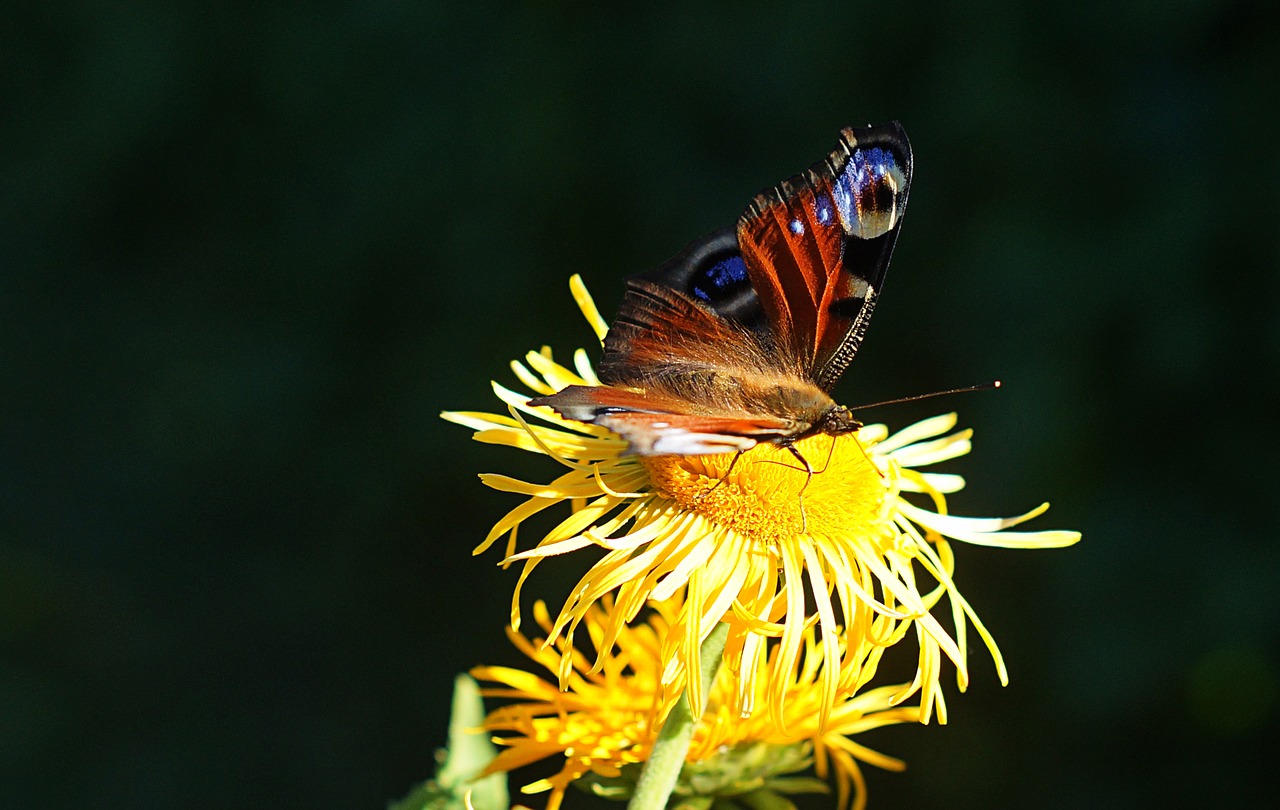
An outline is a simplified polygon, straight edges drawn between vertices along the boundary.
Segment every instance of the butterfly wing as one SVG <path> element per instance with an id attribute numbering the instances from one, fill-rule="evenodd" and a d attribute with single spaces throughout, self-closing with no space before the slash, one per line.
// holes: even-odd
<path id="1" fill-rule="evenodd" d="M 813 424 L 811 412 L 801 420 L 746 404 L 740 393 L 745 385 L 830 390 L 857 350 L 876 300 L 900 225 L 911 177 L 911 152 L 901 126 L 842 130 L 840 145 L 824 162 L 756 197 L 740 219 L 736 231 L 723 229 L 693 242 L 658 270 L 629 279 L 623 302 L 605 340 L 599 375 L 605 387 L 574 386 L 530 403 L 548 406 L 570 419 L 604 426 L 628 439 L 631 453 L 688 455 L 742 451 L 760 442 L 790 439 Z"/>
<path id="2" fill-rule="evenodd" d="M 727 349 L 736 356 L 723 358 L 722 366 L 799 374 L 829 393 L 859 348 L 882 285 L 905 210 L 912 173 L 912 153 L 904 130 L 895 122 L 885 126 L 842 130 L 839 145 L 824 161 L 756 197 L 740 218 L 735 232 L 724 228 L 695 241 L 659 269 L 630 279 L 622 307 L 605 343 L 600 379 L 615 384 L 632 384 L 661 373 L 673 359 L 688 360 L 691 352 L 712 363 Z"/>
<path id="3" fill-rule="evenodd" d="M 782 434 L 789 426 L 785 420 L 766 415 L 742 416 L 690 413 L 691 404 L 650 391 L 644 393 L 608 386 L 569 386 L 554 395 L 531 400 L 529 404 L 550 406 L 567 418 L 604 427 L 626 439 L 629 444 L 626 454 L 655 455 L 695 455 L 740 452 Z"/>
<path id="4" fill-rule="evenodd" d="M 817 385 L 829 393 L 859 348 L 877 299 L 903 217 L 912 174 L 912 154 L 904 131 L 896 122 L 882 127 L 842 130 L 840 144 L 825 161 L 757 196 L 738 220 L 737 240 L 743 266 L 779 348 L 797 359 Z"/>
<path id="5" fill-rule="evenodd" d="M 768 363 L 756 335 L 736 320 L 722 316 L 660 275 L 642 275 L 628 279 L 624 299 L 604 341 L 604 354 L 598 368 L 599 379 L 610 384 L 680 390 L 680 379 L 726 368 L 758 372 Z M 759 311 L 748 285 L 743 304 Z"/>
<path id="6" fill-rule="evenodd" d="M 794 432 L 795 424 L 788 419 L 742 406 L 738 381 L 744 375 L 767 376 L 770 361 L 755 334 L 738 321 L 722 316 L 675 287 L 641 276 L 628 279 L 625 298 L 605 340 L 605 353 L 597 371 L 605 386 L 570 386 L 553 395 L 532 400 L 530 404 L 549 406 L 568 419 L 603 426 L 628 440 L 628 455 L 701 455 L 744 451 L 758 443 L 785 437 Z M 748 285 L 741 303 L 759 313 L 757 300 Z"/>

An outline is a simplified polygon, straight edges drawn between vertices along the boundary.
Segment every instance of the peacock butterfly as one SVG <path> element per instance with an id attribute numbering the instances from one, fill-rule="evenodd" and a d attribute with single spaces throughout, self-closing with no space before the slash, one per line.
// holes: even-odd
<path id="1" fill-rule="evenodd" d="M 831 390 L 859 348 L 881 289 L 905 210 L 912 173 L 912 155 L 905 132 L 897 122 L 882 126 L 842 130 L 838 147 L 823 161 L 753 198 L 733 229 L 721 229 L 693 242 L 657 270 L 630 278 L 619 312 L 606 337 L 598 374 L 603 386 L 571 386 L 529 404 L 550 407 L 566 418 L 607 428 L 629 441 L 628 453 L 644 455 L 692 455 L 741 452 L 765 441 L 790 449 L 808 467 L 792 445 L 814 434 L 842 435 L 862 426 L 849 409 L 833 402 Z"/>

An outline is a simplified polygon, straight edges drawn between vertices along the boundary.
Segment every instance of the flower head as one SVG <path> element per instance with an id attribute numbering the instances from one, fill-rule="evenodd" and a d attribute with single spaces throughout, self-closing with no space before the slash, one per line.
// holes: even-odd
<path id="1" fill-rule="evenodd" d="M 837 437 L 815 435 L 794 446 L 813 466 L 813 475 L 798 467 L 792 454 L 771 444 L 758 445 L 740 456 L 627 456 L 627 442 L 603 428 L 563 419 L 549 409 L 528 406 L 529 397 L 494 383 L 494 390 L 510 413 L 446 412 L 445 418 L 476 430 L 475 439 L 547 455 L 569 469 L 550 483 L 530 483 L 495 474 L 481 476 L 487 485 L 527 498 L 496 524 L 476 553 L 507 537 L 505 562 L 524 565 L 513 597 L 512 626 L 520 628 L 519 590 L 534 568 L 546 558 L 593 546 L 604 553 L 579 582 L 547 629 L 549 643 L 568 637 L 557 670 L 561 686 L 570 684 L 574 667 L 571 638 L 595 605 L 608 595 L 615 602 L 597 644 L 597 666 L 646 603 L 680 597 L 680 606 L 661 642 L 663 699 L 669 704 L 687 684 L 694 713 L 702 712 L 698 647 L 720 620 L 732 626 L 724 660 L 733 680 L 733 711 L 750 716 L 762 701 L 774 726 L 787 727 L 786 701 L 808 639 L 817 662 L 818 726 L 827 727 L 840 700 L 859 691 L 873 676 L 882 650 L 913 633 L 920 649 L 917 677 L 893 696 L 895 705 L 920 692 L 920 721 L 947 720 L 939 683 L 942 659 L 953 661 L 961 690 L 967 685 L 967 629 L 971 623 L 990 651 L 1002 682 L 1008 679 L 997 645 L 953 582 L 954 558 L 949 540 L 1017 548 L 1057 547 L 1076 543 L 1079 533 L 1066 531 L 1015 532 L 1007 530 L 1044 512 L 1046 504 L 1014 518 L 964 518 L 948 515 L 946 496 L 964 487 L 961 477 L 918 469 L 969 453 L 971 430 L 956 431 L 954 413 L 925 420 L 891 435 L 882 424 Z M 511 365 L 520 381 L 536 395 L 547 396 L 567 386 L 600 384 L 581 349 L 570 368 L 556 362 L 547 348 Z M 564 504 L 570 512 L 531 549 L 517 549 L 518 529 L 540 512 Z M 607 329 L 577 276 L 570 285 L 586 317 L 601 339 Z M 751 665 L 775 645 L 776 663 L 762 675 Z M 934 614 L 945 600 L 950 629 Z"/>
<path id="2" fill-rule="evenodd" d="M 517 702 L 491 712 L 483 725 L 505 749 L 487 768 L 485 774 L 508 771 L 546 758 L 564 758 L 559 773 L 524 786 L 524 793 L 552 791 L 547 810 L 556 810 L 568 785 L 581 778 L 599 794 L 627 795 L 639 765 L 647 760 L 665 716 L 660 652 L 680 607 L 678 598 L 654 604 L 655 612 L 644 621 L 622 626 L 611 647 L 600 646 L 614 624 L 609 598 L 588 608 L 582 624 L 599 652 L 596 666 L 561 639 L 550 646 L 509 629 L 511 640 L 526 656 L 554 673 L 565 657 L 573 663 L 564 690 L 530 672 L 504 667 L 478 667 L 471 672 L 477 679 L 505 686 L 482 690 L 486 696 L 512 698 Z M 801 669 L 788 675 L 784 726 L 762 713 L 744 717 L 736 710 L 735 679 L 724 669 L 714 683 L 696 727 L 677 794 L 724 797 L 765 790 L 781 793 L 812 789 L 812 783 L 789 776 L 815 763 L 820 777 L 834 776 L 841 806 L 863 807 L 864 784 L 859 761 L 898 771 L 905 765 L 850 738 L 875 727 L 917 720 L 919 707 L 890 706 L 897 687 L 876 689 L 827 707 L 819 685 L 823 656 L 818 654 L 814 625 L 805 629 Z M 759 649 L 754 666 L 769 670 L 781 664 L 777 648 L 769 656 Z M 553 624 L 541 601 L 535 607 L 535 619 L 545 633 Z"/>

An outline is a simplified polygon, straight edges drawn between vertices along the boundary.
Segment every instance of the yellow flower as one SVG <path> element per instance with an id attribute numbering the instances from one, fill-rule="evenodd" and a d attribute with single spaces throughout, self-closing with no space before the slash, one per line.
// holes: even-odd
<path id="1" fill-rule="evenodd" d="M 564 658 L 572 662 L 565 690 L 527 671 L 502 667 L 478 667 L 470 673 L 478 679 L 506 687 L 481 689 L 484 696 L 510 698 L 517 702 L 489 713 L 483 727 L 498 734 L 493 740 L 505 748 L 483 773 L 505 772 L 548 758 L 564 758 L 557 774 L 524 786 L 525 794 L 552 791 L 546 810 L 557 810 L 568 784 L 582 777 L 598 794 L 627 795 L 640 764 L 646 762 L 665 718 L 661 651 L 680 607 L 678 598 L 653 604 L 656 610 L 646 621 L 620 626 L 612 616 L 608 597 L 586 611 L 583 625 L 599 653 L 596 666 L 562 639 L 553 645 L 507 630 L 514 644 L 531 659 L 554 673 Z M 849 738 L 875 727 L 918 720 L 919 708 L 890 705 L 900 686 L 875 689 L 829 706 L 819 684 L 823 660 L 813 625 L 802 631 L 804 651 L 799 671 L 782 673 L 790 684 L 785 694 L 784 725 L 776 724 L 765 712 L 743 717 L 737 710 L 735 678 L 722 668 L 707 698 L 707 705 L 696 726 L 676 795 L 733 796 L 764 790 L 780 793 L 812 789 L 810 782 L 787 776 L 815 764 L 819 777 L 835 776 L 840 806 L 863 806 L 865 786 L 859 761 L 898 771 L 906 766 Z M 780 666 L 779 647 L 767 656 L 758 648 L 753 666 L 768 672 Z M 547 633 L 553 625 L 542 601 L 533 611 L 538 625 Z M 611 646 L 602 646 L 614 627 L 620 627 Z"/>
<path id="2" fill-rule="evenodd" d="M 893 697 L 896 704 L 920 692 L 922 722 L 947 719 L 939 682 L 943 657 L 953 661 L 961 690 L 967 686 L 968 625 L 973 626 L 993 656 L 1002 683 L 1008 677 L 996 643 L 953 583 L 954 558 L 948 538 L 976 544 L 1021 548 L 1061 547 L 1077 542 L 1080 534 L 1068 531 L 1015 532 L 1007 530 L 1044 512 L 1046 504 L 1014 518 L 965 518 L 948 515 L 946 496 L 964 487 L 961 476 L 916 470 L 969 453 L 971 430 L 955 431 L 954 413 L 930 418 L 892 434 L 879 423 L 839 437 L 816 435 L 795 445 L 816 470 L 810 478 L 785 450 L 764 443 L 735 459 L 732 455 L 643 457 L 625 454 L 627 442 L 604 428 L 563 419 L 548 408 L 529 407 L 528 396 L 493 384 L 510 415 L 450 411 L 444 418 L 476 430 L 475 439 L 544 454 L 569 469 L 550 483 L 531 483 L 492 473 L 480 476 L 488 486 L 527 497 L 496 524 L 475 553 L 507 537 L 504 564 L 523 563 L 512 603 L 512 627 L 520 629 L 520 587 L 543 559 L 592 546 L 605 552 L 573 590 L 548 631 L 550 641 L 573 634 L 593 604 L 610 594 L 617 605 L 596 649 L 606 651 L 649 600 L 684 599 L 658 654 L 668 664 L 660 676 L 668 703 L 678 697 L 674 684 L 688 684 L 693 713 L 701 712 L 699 646 L 719 620 L 731 627 L 724 661 L 736 680 L 736 712 L 750 715 L 762 700 L 776 725 L 785 726 L 784 699 L 810 626 L 818 628 L 816 655 L 824 660 L 818 684 L 827 711 L 870 681 L 882 650 L 914 632 L 920 653 L 916 678 Z M 554 361 L 548 348 L 511 365 L 518 379 L 536 395 L 549 395 L 569 385 L 599 385 L 583 350 L 576 352 L 572 369 Z M 531 549 L 517 550 L 518 529 L 538 513 L 563 504 L 571 511 Z M 576 275 L 570 285 L 585 316 L 601 339 L 607 328 Z M 778 662 L 760 688 L 751 662 L 776 643 Z M 557 671 L 562 686 L 570 681 L 573 657 L 564 655 Z M 932 612 L 945 598 L 951 631 Z M 912 502 L 922 497 L 933 509 Z"/>

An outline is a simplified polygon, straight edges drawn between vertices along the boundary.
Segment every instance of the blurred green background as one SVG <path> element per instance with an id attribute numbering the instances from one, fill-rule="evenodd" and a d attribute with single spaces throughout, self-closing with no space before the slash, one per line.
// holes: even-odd
<path id="1" fill-rule="evenodd" d="M 979 652 L 969 695 L 951 695 L 949 726 L 886 730 L 869 742 L 910 762 L 907 774 L 869 773 L 872 808 L 1228 806 L 1271 786 L 1280 659 L 1280 552 L 1274 527 L 1280 351 L 1280 164 L 1276 142 L 1280 12 L 1268 2 L 875 3 L 718 4 L 668 11 L 642 4 L 370 2 L 342 4 L 6 3 L 0 30 L 0 798 L 6 807 L 380 807 L 432 772 L 454 674 L 478 663 L 519 663 L 502 636 L 514 574 L 469 551 L 515 499 L 484 490 L 474 473 L 493 470 L 545 480 L 557 467 L 475 442 L 436 416 L 442 408 L 494 408 L 487 381 L 514 383 L 507 361 L 547 342 L 564 355 L 591 340 L 567 294 L 567 276 L 581 272 L 609 316 L 627 275 L 654 267 L 694 237 L 732 222 L 753 194 L 825 156 L 842 125 L 903 121 L 917 156 L 911 206 L 873 328 L 837 395 L 851 404 L 1002 377 L 1006 390 L 869 413 L 895 426 L 952 407 L 977 431 L 975 454 L 947 466 L 971 482 L 951 503 L 959 515 L 1010 515 L 1050 498 L 1054 508 L 1034 526 L 1082 529 L 1085 542 L 1062 552 L 960 548 L 958 582 L 1003 645 L 1013 680 L 1004 690 Z M 578 560 L 535 577 L 529 592 L 559 603 L 580 567 Z"/>

